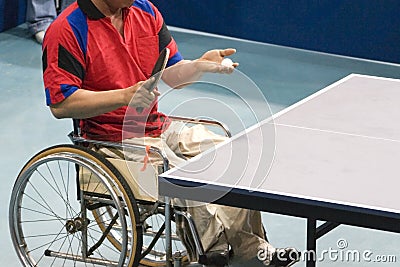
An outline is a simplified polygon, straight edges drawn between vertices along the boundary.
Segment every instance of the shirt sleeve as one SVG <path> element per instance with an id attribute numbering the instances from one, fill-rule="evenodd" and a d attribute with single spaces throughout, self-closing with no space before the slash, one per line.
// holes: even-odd
<path id="1" fill-rule="evenodd" d="M 162 15 L 156 7 L 152 4 L 155 15 L 156 22 L 158 31 L 159 43 L 159 49 L 160 53 L 166 47 L 170 49 L 170 53 L 169 60 L 168 59 L 167 67 L 171 66 L 182 60 L 183 60 L 183 58 L 178 49 L 178 47 L 169 30 L 162 16 Z"/>
<path id="2" fill-rule="evenodd" d="M 71 95 L 81 87 L 85 74 L 85 56 L 79 41 L 77 40 L 76 35 L 69 21 L 67 19 L 59 21 L 56 21 L 47 29 L 43 45 L 42 63 L 43 69 L 43 76 L 46 99 L 46 104 L 50 106 L 50 105 L 58 103 L 62 101 Z"/>

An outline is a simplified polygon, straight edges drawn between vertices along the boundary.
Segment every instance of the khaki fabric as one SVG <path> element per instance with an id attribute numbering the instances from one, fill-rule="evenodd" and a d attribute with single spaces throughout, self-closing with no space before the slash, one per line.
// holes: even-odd
<path id="1" fill-rule="evenodd" d="M 242 260 L 248 260 L 256 257 L 260 247 L 268 248 L 268 251 L 274 251 L 274 248 L 266 240 L 260 212 L 256 211 L 212 204 L 208 204 L 189 201 L 184 201 L 187 210 L 191 215 L 195 223 L 205 251 L 223 251 L 231 248 L 235 256 Z M 186 159 L 194 156 L 226 140 L 226 137 L 215 134 L 202 125 L 197 125 L 190 127 L 181 122 L 172 122 L 169 128 L 159 137 L 151 137 L 135 138 L 124 140 L 124 143 L 140 145 L 149 145 L 160 148 L 165 154 L 170 161 L 170 165 L 175 166 L 183 163 Z M 144 153 L 128 151 L 119 151 L 115 149 L 100 147 L 94 148 L 94 150 L 108 157 L 112 157 L 123 158 L 127 160 L 139 161 L 143 161 L 144 157 Z M 181 217 L 176 220 L 177 226 L 177 231 L 186 246 L 193 248 L 194 244 L 186 224 Z M 151 164 L 158 164 L 163 163 L 161 159 L 155 155 L 150 155 L 150 160 Z M 182 200 L 178 201 L 182 204 Z"/>
<path id="2" fill-rule="evenodd" d="M 261 220 L 261 213 L 257 211 L 225 206 L 213 204 L 205 204 L 201 206 L 192 206 L 188 208 L 188 211 L 193 217 L 205 251 L 221 251 L 225 250 L 230 246 L 236 258 L 244 261 L 252 259 L 257 257 L 259 247 L 267 247 L 271 253 L 275 250 L 264 237 L 265 237 L 264 229 Z"/>

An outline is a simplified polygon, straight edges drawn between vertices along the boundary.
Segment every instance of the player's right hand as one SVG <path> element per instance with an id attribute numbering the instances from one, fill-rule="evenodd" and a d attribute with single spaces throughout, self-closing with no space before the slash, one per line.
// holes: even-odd
<path id="1" fill-rule="evenodd" d="M 127 96 L 127 102 L 129 106 L 134 107 L 148 108 L 160 94 L 156 89 L 150 91 L 146 89 L 145 84 L 148 80 L 146 81 L 141 81 L 134 85 L 127 88 L 126 89 L 128 93 Z"/>

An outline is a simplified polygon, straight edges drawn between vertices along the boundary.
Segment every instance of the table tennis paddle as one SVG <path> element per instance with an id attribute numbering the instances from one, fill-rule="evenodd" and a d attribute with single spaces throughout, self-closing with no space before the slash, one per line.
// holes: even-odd
<path id="1" fill-rule="evenodd" d="M 151 77 L 154 78 L 147 81 L 142 86 L 150 92 L 154 90 L 157 86 L 162 76 L 164 70 L 165 70 L 168 60 L 170 52 L 169 48 L 164 48 L 160 53 L 158 58 L 152 70 Z M 143 107 L 137 107 L 136 110 L 139 114 L 143 111 Z"/>

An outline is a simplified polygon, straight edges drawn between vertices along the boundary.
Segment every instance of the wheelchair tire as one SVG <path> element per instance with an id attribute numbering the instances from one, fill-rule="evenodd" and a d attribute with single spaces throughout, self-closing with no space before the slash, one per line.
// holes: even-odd
<path id="1" fill-rule="evenodd" d="M 113 165 L 103 157 L 90 150 L 73 145 L 59 145 L 42 150 L 27 162 L 16 179 L 11 195 L 9 211 L 9 224 L 12 241 L 23 266 L 127 266 L 138 266 L 142 249 L 142 226 L 139 221 L 139 211 L 133 193 L 125 180 Z M 101 229 L 90 210 L 99 206 L 104 207 L 112 207 L 115 216 L 109 221 L 103 223 L 108 227 Z M 110 236 L 117 231 L 121 246 L 119 251 L 109 242 Z"/>

